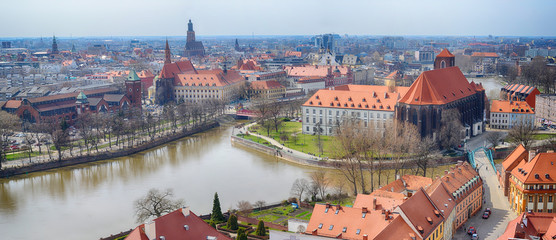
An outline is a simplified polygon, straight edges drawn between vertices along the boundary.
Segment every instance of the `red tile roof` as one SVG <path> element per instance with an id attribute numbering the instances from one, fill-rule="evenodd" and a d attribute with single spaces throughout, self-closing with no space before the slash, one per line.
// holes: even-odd
<path id="1" fill-rule="evenodd" d="M 313 212 L 306 231 L 307 234 L 315 234 L 321 236 L 345 239 L 362 240 L 364 235 L 368 235 L 368 239 L 374 239 L 376 235 L 380 233 L 387 225 L 399 215 L 395 213 L 388 212 L 388 219 L 386 219 L 386 213 L 383 215 L 381 210 L 368 209 L 363 219 L 363 209 L 359 208 L 343 207 L 338 208 L 338 207 L 331 204 L 326 212 L 327 206 L 326 204 L 316 204 L 313 210 Z M 361 231 L 357 234 L 358 229 Z M 342 231 L 346 228 L 345 232 Z"/>
<path id="2" fill-rule="evenodd" d="M 386 86 L 364 85 L 344 85 L 333 88 L 335 89 L 322 89 L 318 91 L 302 105 L 305 106 L 311 106 L 337 108 L 350 109 L 358 109 L 384 111 L 388 111 L 393 112 L 396 104 L 401 95 L 402 95 L 409 89 L 406 87 L 399 87 L 395 88 L 395 92 L 389 92 L 389 88 Z"/>
<path id="3" fill-rule="evenodd" d="M 521 143 L 504 159 L 503 163 L 502 161 L 502 166 L 504 170 L 509 171 L 513 170 L 517 164 L 523 160 L 526 160 L 528 157 L 528 152 Z"/>
<path id="4" fill-rule="evenodd" d="M 511 172 L 511 174 L 525 184 L 556 183 L 556 153 L 538 153 L 532 160 L 528 161 L 521 161 Z"/>
<path id="5" fill-rule="evenodd" d="M 546 213 L 532 212 L 530 213 L 523 213 L 513 220 L 509 222 L 504 233 L 497 239 L 502 240 L 517 238 L 520 239 L 530 239 L 526 236 L 535 236 L 542 237 L 543 240 L 553 240 L 553 237 L 556 236 L 556 213 Z"/>
<path id="6" fill-rule="evenodd" d="M 288 74 L 289 76 L 302 77 L 314 76 L 325 77 L 329 75 L 329 73 L 335 71 L 336 69 L 339 70 L 341 75 L 344 75 L 348 73 L 349 69 L 349 67 L 345 66 L 333 66 L 311 65 L 305 65 L 303 66 L 285 66 L 284 69 Z"/>
<path id="7" fill-rule="evenodd" d="M 78 94 L 79 96 L 80 91 L 75 92 L 63 94 L 52 95 L 41 97 L 27 99 L 32 103 L 38 103 L 48 101 L 61 99 L 68 98 L 76 98 Z M 101 88 L 103 89 L 98 89 L 83 91 L 85 95 L 91 95 L 107 93 L 112 92 L 116 92 L 120 91 L 116 88 Z"/>
<path id="8" fill-rule="evenodd" d="M 223 70 L 218 69 L 214 70 L 199 70 L 198 73 L 188 73 L 178 74 L 173 83 L 177 86 L 214 86 L 224 86 L 237 83 L 245 80 L 237 71 L 231 70 L 227 70 L 227 74 L 224 74 Z"/>
<path id="9" fill-rule="evenodd" d="M 20 100 L 9 100 L 5 103 L 4 108 L 11 108 L 16 109 L 14 108 L 19 108 L 20 105 L 21 107 L 21 103 L 22 101 Z"/>
<path id="10" fill-rule="evenodd" d="M 455 57 L 455 55 L 453 55 L 450 51 L 445 48 L 435 57 Z"/>
<path id="11" fill-rule="evenodd" d="M 365 207 L 369 209 L 373 209 L 373 203 L 376 198 L 376 208 L 379 210 L 383 209 L 388 210 L 392 210 L 396 207 L 403 203 L 404 199 L 406 198 L 404 194 L 401 193 L 391 192 L 380 190 L 376 190 L 369 194 L 358 194 L 352 208 L 361 208 Z"/>
<path id="12" fill-rule="evenodd" d="M 382 230 L 380 234 L 377 235 L 375 239 L 378 240 L 419 240 L 423 239 L 405 222 L 403 218 L 398 216 L 388 226 Z"/>
<path id="13" fill-rule="evenodd" d="M 268 80 L 270 81 L 255 81 L 251 82 L 251 87 L 254 89 L 273 89 L 284 88 L 283 84 L 282 86 L 278 81 L 272 80 Z"/>
<path id="14" fill-rule="evenodd" d="M 423 230 L 418 232 L 420 236 L 425 239 L 444 221 L 444 216 L 440 212 L 440 210 L 436 208 L 429 197 L 423 189 L 421 189 L 415 193 L 412 197 L 399 206 L 399 208 L 407 218 L 408 224 L 416 229 L 421 229 Z"/>
<path id="15" fill-rule="evenodd" d="M 406 190 L 415 191 L 419 190 L 421 188 L 425 188 L 429 186 L 432 182 L 431 178 L 413 175 L 403 175 L 401 178 L 396 180 L 381 188 L 381 190 L 382 190 L 401 193 Z"/>
<path id="16" fill-rule="evenodd" d="M 536 88 L 534 87 L 524 85 L 520 84 L 511 84 L 504 86 L 504 89 L 508 91 L 510 91 L 516 93 L 529 94 L 536 90 Z"/>
<path id="17" fill-rule="evenodd" d="M 189 61 L 179 61 L 181 62 L 177 62 L 166 64 L 163 67 L 163 68 L 160 73 L 160 78 L 166 79 L 171 78 L 175 78 L 178 74 L 189 73 L 197 73 L 197 71 L 194 67 L 192 63 Z"/>
<path id="18" fill-rule="evenodd" d="M 449 216 L 454 209 L 456 205 L 456 201 L 454 201 L 453 197 L 448 191 L 444 185 L 441 179 L 436 179 L 426 190 L 430 198 L 436 206 L 444 216 Z"/>
<path id="19" fill-rule="evenodd" d="M 407 94 L 406 94 L 401 98 L 400 102 L 415 105 L 441 105 L 475 94 L 477 91 L 467 80 L 458 67 L 450 67 L 448 68 L 437 69 L 423 72 L 415 81 L 411 86 Z"/>
<path id="20" fill-rule="evenodd" d="M 513 113 L 530 114 L 534 114 L 534 112 L 528 104 L 524 101 L 517 101 L 497 100 L 493 100 L 491 106 L 490 112 L 493 113 Z"/>
<path id="21" fill-rule="evenodd" d="M 166 240 L 177 239 L 207 239 L 208 236 L 213 236 L 220 240 L 231 240 L 231 238 L 219 232 L 192 212 L 187 208 L 183 209 L 180 209 L 155 219 L 154 219 L 153 223 L 141 225 L 138 227 L 140 230 L 135 229 L 125 240 L 142 240 L 146 237 L 153 239 L 159 239 L 162 235 Z M 154 227 L 154 232 L 152 233 L 145 229 L 150 227 Z M 156 236 L 151 236 L 148 234 L 153 234 Z M 185 228 L 186 224 L 189 228 Z M 134 233 L 137 230 L 138 233 Z"/>
<path id="22" fill-rule="evenodd" d="M 473 52 L 472 57 L 482 57 L 493 58 L 497 58 L 500 56 L 497 53 L 493 52 Z"/>

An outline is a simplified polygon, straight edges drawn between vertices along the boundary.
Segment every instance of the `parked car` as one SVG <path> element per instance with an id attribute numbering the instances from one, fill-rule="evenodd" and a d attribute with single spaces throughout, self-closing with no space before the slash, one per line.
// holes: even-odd
<path id="1" fill-rule="evenodd" d="M 10 150 L 18 150 L 19 148 L 20 147 L 16 145 L 12 145 L 10 148 L 12 149 Z"/>
<path id="2" fill-rule="evenodd" d="M 476 234 L 476 229 L 472 226 L 468 228 L 470 229 L 467 230 L 467 234 L 471 235 Z"/>
<path id="3" fill-rule="evenodd" d="M 483 214 L 482 218 L 484 219 L 488 219 L 489 218 L 491 214 L 491 210 L 490 208 L 486 208 L 486 209 Z"/>
<path id="4" fill-rule="evenodd" d="M 478 240 L 479 239 L 478 234 L 474 233 L 476 234 L 472 234 L 471 239 L 472 240 Z"/>

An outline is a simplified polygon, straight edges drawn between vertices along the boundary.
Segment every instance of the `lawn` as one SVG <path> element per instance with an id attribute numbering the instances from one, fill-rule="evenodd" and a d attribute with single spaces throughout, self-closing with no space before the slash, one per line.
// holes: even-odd
<path id="1" fill-rule="evenodd" d="M 556 134 L 537 134 L 532 137 L 536 140 L 543 140 L 552 138 L 556 138 Z"/>
<path id="2" fill-rule="evenodd" d="M 302 123 L 298 122 L 284 122 L 277 133 L 274 129 L 270 131 L 270 137 L 283 144 L 287 147 L 298 151 L 313 154 L 317 156 L 333 158 L 333 150 L 332 144 L 335 137 L 329 136 L 321 135 L 321 139 L 323 146 L 323 152 L 324 153 L 320 154 L 318 146 L 318 136 L 314 135 L 303 134 L 301 133 Z M 267 132 L 263 129 L 256 125 L 250 129 L 251 132 L 255 132 L 263 136 L 267 136 Z M 284 135 L 288 136 L 288 140 L 284 141 L 280 139 L 280 135 Z M 297 139 L 295 142 L 293 135 L 297 135 Z"/>
<path id="3" fill-rule="evenodd" d="M 294 219 L 309 220 L 312 214 L 312 209 L 304 208 L 299 209 L 295 209 L 291 205 L 287 206 L 281 206 L 273 208 L 260 211 L 254 211 L 247 216 L 268 222 L 272 222 L 277 224 L 281 224 L 285 223 L 290 219 Z"/>
<path id="4" fill-rule="evenodd" d="M 6 156 L 6 160 L 9 161 L 21 159 L 26 158 L 28 158 L 28 153 L 26 152 L 16 152 L 18 153 L 8 154 Z M 35 151 L 31 153 L 31 157 L 39 156 L 39 155 L 38 151 Z"/>

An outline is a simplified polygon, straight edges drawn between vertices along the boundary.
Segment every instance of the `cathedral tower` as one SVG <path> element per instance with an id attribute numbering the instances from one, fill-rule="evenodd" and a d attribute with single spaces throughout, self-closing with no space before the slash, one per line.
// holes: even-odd
<path id="1" fill-rule="evenodd" d="M 51 54 L 59 54 L 58 46 L 56 41 L 56 37 L 54 35 L 53 38 L 52 49 Z"/>
<path id="2" fill-rule="evenodd" d="M 454 55 L 445 48 L 436 56 L 434 64 L 434 69 L 438 69 L 451 67 L 455 66 L 455 55 Z"/>

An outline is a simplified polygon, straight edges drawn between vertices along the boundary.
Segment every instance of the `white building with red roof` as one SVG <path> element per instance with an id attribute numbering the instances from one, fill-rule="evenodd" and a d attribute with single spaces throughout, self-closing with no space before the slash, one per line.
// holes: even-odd
<path id="1" fill-rule="evenodd" d="M 519 124 L 523 124 L 531 126 L 534 126 L 535 120 L 535 113 L 533 109 L 524 101 L 493 100 L 491 105 L 490 112 L 490 127 L 494 129 L 510 129 L 514 126 Z"/>
<path id="2" fill-rule="evenodd" d="M 317 126 L 320 125 L 321 134 L 328 135 L 332 135 L 336 126 L 345 118 L 355 118 L 361 120 L 365 127 L 369 126 L 384 130 L 388 123 L 393 121 L 395 108 L 397 102 L 407 91 L 409 87 L 402 87 L 390 88 L 385 86 L 363 85 L 345 85 L 333 88 L 323 89 L 318 91 L 302 105 L 303 119 L 302 129 L 304 134 L 313 134 L 317 132 Z"/>

